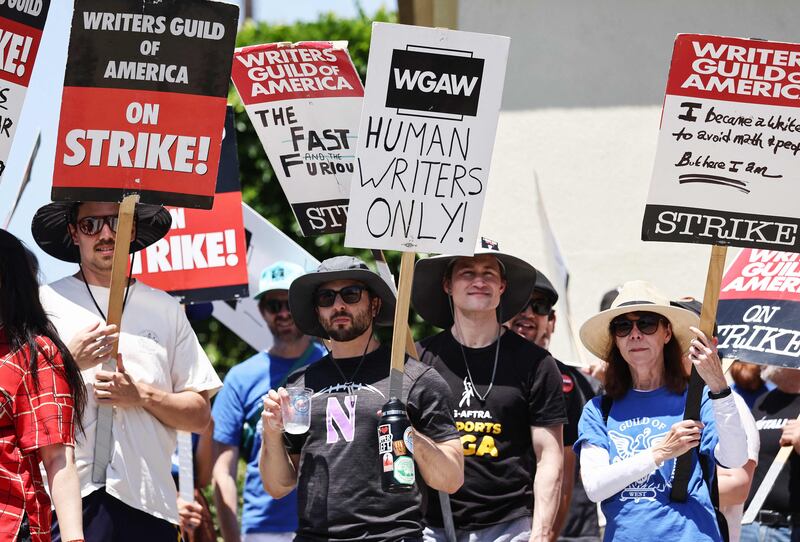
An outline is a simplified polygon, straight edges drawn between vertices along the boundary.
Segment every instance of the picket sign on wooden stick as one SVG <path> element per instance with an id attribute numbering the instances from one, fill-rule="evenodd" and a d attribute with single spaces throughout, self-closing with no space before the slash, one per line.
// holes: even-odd
<path id="1" fill-rule="evenodd" d="M 408 329 L 408 320 L 415 256 L 416 252 L 403 252 L 400 267 L 394 322 L 394 327 L 392 339 L 391 360 L 389 391 L 389 398 L 394 397 L 402 399 L 403 377 L 407 342 L 411 335 Z"/>
<path id="2" fill-rule="evenodd" d="M 372 252 L 376 262 L 376 266 L 380 275 L 386 282 L 397 298 L 397 288 L 395 285 L 395 280 L 388 265 L 385 255 L 382 250 L 373 249 Z M 414 359 L 418 359 L 418 356 L 412 332 L 410 326 L 406 325 L 407 332 L 406 347 L 406 353 Z M 398 324 L 395 320 L 395 329 Z"/>
<path id="3" fill-rule="evenodd" d="M 727 247 L 714 245 L 711 252 L 700 319 L 700 329 L 710 340 L 713 336 L 714 328 L 721 284 L 727 252 Z M 687 498 L 687 491 L 692 465 L 692 454 L 696 452 L 692 449 L 677 458 L 670 499 L 674 501 L 685 502 Z M 703 389 L 705 384 L 693 365 L 691 373 L 684 415 L 684 419 L 699 420 Z"/>
<path id="4" fill-rule="evenodd" d="M 121 322 L 124 300 L 124 292 L 128 281 L 129 255 L 135 207 L 139 200 L 139 194 L 125 196 L 119 208 L 115 242 L 109 298 L 107 310 L 107 324 L 117 326 L 117 330 L 121 331 Z M 96 438 L 94 449 L 94 460 L 92 474 L 92 480 L 96 483 L 104 483 L 113 445 L 112 438 L 113 406 L 109 405 L 98 405 Z M 111 344 L 111 351 L 100 367 L 106 371 L 117 371 L 118 339 Z"/>

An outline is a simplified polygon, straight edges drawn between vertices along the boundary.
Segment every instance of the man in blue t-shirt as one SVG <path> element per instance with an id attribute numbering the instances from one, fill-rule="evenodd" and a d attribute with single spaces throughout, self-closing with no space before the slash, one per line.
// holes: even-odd
<path id="1" fill-rule="evenodd" d="M 297 509 L 295 492 L 277 500 L 270 497 L 263 489 L 258 468 L 258 461 L 261 439 L 260 421 L 264 395 L 272 388 L 277 388 L 284 384 L 289 374 L 323 357 L 327 352 L 323 346 L 302 333 L 296 326 L 288 306 L 288 289 L 294 279 L 304 274 L 302 266 L 289 262 L 277 262 L 263 270 L 259 283 L 259 291 L 256 295 L 261 313 L 273 337 L 273 346 L 266 352 L 261 352 L 232 368 L 226 376 L 223 389 L 217 396 L 212 409 L 214 421 L 214 462 L 213 473 L 216 509 L 223 537 L 226 542 L 290 542 L 297 527 Z M 241 535 L 237 519 L 237 472 L 240 455 L 247 463 L 244 488 Z"/>

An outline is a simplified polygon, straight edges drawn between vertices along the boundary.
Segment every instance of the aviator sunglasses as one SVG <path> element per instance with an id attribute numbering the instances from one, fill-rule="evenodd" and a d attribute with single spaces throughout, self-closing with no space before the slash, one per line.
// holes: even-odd
<path id="1" fill-rule="evenodd" d="M 643 335 L 651 335 L 656 332 L 663 317 L 650 313 L 648 314 L 641 314 L 638 320 L 630 320 L 624 317 L 619 317 L 613 320 L 610 324 L 610 331 L 617 337 L 622 338 L 631 334 L 634 324 Z"/>
<path id="2" fill-rule="evenodd" d="M 349 305 L 358 303 L 361 299 L 362 293 L 367 289 L 363 286 L 357 285 L 350 285 L 339 290 L 327 289 L 321 289 L 316 291 L 314 295 L 314 301 L 317 307 L 327 308 L 333 305 L 338 294 L 344 302 Z"/>
<path id="3" fill-rule="evenodd" d="M 91 236 L 97 235 L 102 229 L 104 225 L 108 225 L 112 232 L 116 233 L 119 221 L 118 216 L 114 215 L 110 215 L 106 216 L 88 216 L 77 220 L 77 225 L 79 229 L 84 235 Z"/>

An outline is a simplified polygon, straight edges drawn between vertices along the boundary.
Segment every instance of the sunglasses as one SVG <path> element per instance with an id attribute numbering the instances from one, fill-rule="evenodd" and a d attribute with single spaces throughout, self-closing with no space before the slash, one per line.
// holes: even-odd
<path id="1" fill-rule="evenodd" d="M 314 295 L 314 301 L 317 307 L 327 308 L 333 306 L 337 295 L 339 295 L 344 303 L 350 305 L 358 303 L 361 300 L 362 294 L 367 288 L 359 285 L 350 285 L 339 290 L 327 289 L 321 289 L 316 291 Z"/>
<path id="2" fill-rule="evenodd" d="M 78 228 L 84 235 L 91 236 L 97 235 L 102 229 L 104 225 L 108 225 L 112 232 L 116 233 L 119 221 L 118 215 L 109 215 L 107 216 L 88 216 L 77 220 L 77 224 Z"/>
<path id="3" fill-rule="evenodd" d="M 660 316 L 652 314 L 643 314 L 636 320 L 630 320 L 623 317 L 614 319 L 610 324 L 610 330 L 615 336 L 620 338 L 628 336 L 632 332 L 634 325 L 643 335 L 651 335 L 656 332 L 660 324 L 664 319 Z"/>
<path id="4" fill-rule="evenodd" d="M 542 299 L 532 299 L 523 307 L 523 311 L 530 307 L 534 314 L 542 316 L 549 316 L 552 310 L 552 304 L 546 300 Z"/>
<path id="5" fill-rule="evenodd" d="M 288 300 L 268 299 L 262 301 L 261 304 L 262 309 L 269 313 L 273 315 L 277 314 L 284 310 L 290 311 Z"/>

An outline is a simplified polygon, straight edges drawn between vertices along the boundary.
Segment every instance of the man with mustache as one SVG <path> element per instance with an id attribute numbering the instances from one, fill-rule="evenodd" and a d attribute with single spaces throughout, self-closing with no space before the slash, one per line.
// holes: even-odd
<path id="1" fill-rule="evenodd" d="M 297 505 L 294 491 L 282 499 L 273 499 L 264 490 L 258 469 L 258 459 L 261 446 L 260 422 L 263 409 L 263 397 L 269 390 L 283 385 L 290 374 L 321 358 L 326 352 L 324 347 L 297 328 L 288 306 L 288 290 L 293 280 L 306 273 L 297 263 L 279 261 L 265 268 L 261 273 L 258 292 L 255 296 L 262 316 L 273 338 L 273 343 L 270 348 L 233 367 L 226 376 L 223 388 L 215 399 L 212 414 L 215 423 L 213 436 L 215 505 L 223 538 L 227 542 L 272 542 L 291 541 L 297 526 Z M 238 498 L 237 491 L 238 466 L 240 456 L 246 460 L 246 469 L 240 530 L 237 517 Z"/>
<path id="2" fill-rule="evenodd" d="M 121 330 L 105 325 L 119 208 L 119 204 L 102 202 L 50 203 L 37 211 L 32 224 L 33 237 L 43 250 L 58 259 L 79 264 L 78 272 L 41 288 L 40 295 L 45 309 L 81 369 L 89 397 L 83 418 L 84 435 L 78 435 L 75 453 L 82 495 L 84 531 L 87 540 L 173 542 L 178 536 L 177 492 L 171 474 L 171 456 L 176 447 L 176 430 L 202 432 L 210 420 L 209 398 L 222 385 L 195 335 L 180 304 L 170 295 L 130 279 L 124 297 Z M 161 239 L 170 228 L 171 216 L 163 207 L 139 204 L 136 209 L 130 251 L 134 253 Z M 102 369 L 115 339 L 119 338 L 119 353 L 115 372 Z M 53 541 L 60 541 L 60 533 L 54 517 Z M 98 409 L 107 404 L 111 409 Z"/>
<path id="3" fill-rule="evenodd" d="M 381 484 L 383 465 L 378 442 L 379 411 L 389 398 L 390 351 L 374 337 L 374 325 L 392 325 L 396 298 L 386 282 L 356 257 L 340 256 L 323 261 L 316 272 L 297 278 L 289 289 L 289 301 L 296 325 L 306 334 L 330 339 L 330 354 L 289 378 L 289 386 L 310 388 L 314 392 L 310 407 L 310 428 L 304 435 L 287 435 L 289 443 L 285 447 L 281 406 L 289 401 L 286 389 L 271 390 L 264 401 L 263 428 L 260 468 L 264 488 L 277 499 L 298 488 L 299 527 L 294 542 L 330 541 L 419 542 L 422 536 L 421 479 L 410 492 L 384 493 Z M 428 486 L 450 493 L 458 489 L 463 481 L 463 459 L 458 434 L 451 414 L 448 386 L 435 371 L 412 359 L 406 361 L 402 395 L 413 430 L 401 440 L 412 451 L 417 473 Z"/>

